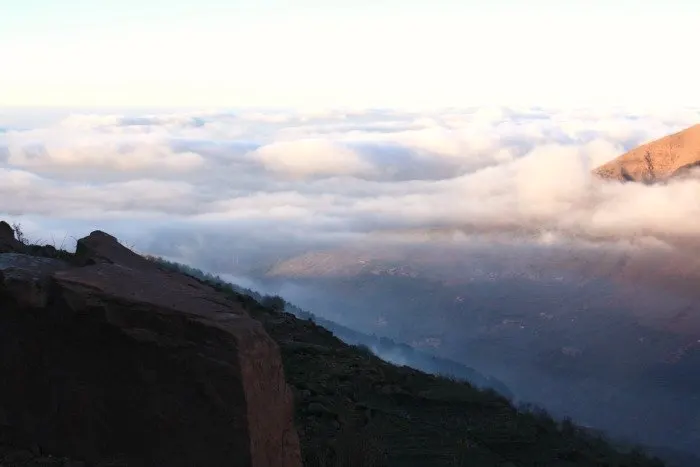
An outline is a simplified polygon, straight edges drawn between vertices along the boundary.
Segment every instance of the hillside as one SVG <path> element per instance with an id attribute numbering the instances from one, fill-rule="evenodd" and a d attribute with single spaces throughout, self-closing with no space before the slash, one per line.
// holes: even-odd
<path id="1" fill-rule="evenodd" d="M 497 379 L 479 372 L 456 361 L 439 357 L 417 349 L 404 343 L 398 343 L 388 337 L 367 334 L 306 311 L 290 303 L 278 296 L 265 296 L 255 291 L 247 289 L 228 283 L 217 276 L 206 273 L 196 268 L 169 261 L 156 257 L 148 257 L 161 265 L 226 288 L 232 287 L 236 292 L 252 297 L 259 302 L 292 314 L 296 317 L 305 320 L 310 320 L 330 331 L 344 342 L 353 345 L 358 345 L 372 349 L 373 353 L 392 363 L 400 363 L 428 373 L 463 379 L 475 386 L 485 389 L 494 389 L 500 394 L 510 399 L 515 399 L 514 395 L 506 385 Z"/>
<path id="2" fill-rule="evenodd" d="M 285 378 L 294 395 L 294 418 L 305 466 L 492 466 L 496 467 L 557 466 L 663 466 L 662 462 L 645 457 L 638 451 L 622 451 L 600 437 L 565 421 L 559 424 L 543 412 L 518 410 L 506 399 L 492 391 L 479 390 L 467 382 L 431 375 L 383 361 L 364 348 L 345 344 L 323 327 L 280 310 L 273 302 L 264 305 L 230 285 L 193 278 L 156 266 L 150 267 L 104 233 L 95 233 L 79 242 L 79 252 L 74 254 L 47 247 L 20 245 L 14 240 L 3 243 L 4 287 L 3 314 L 22 320 L 29 318 L 22 329 L 27 332 L 46 321 L 41 335 L 48 337 L 77 332 L 82 327 L 103 337 L 65 341 L 67 346 L 101 341 L 93 353 L 75 353 L 73 359 L 98 359 L 101 352 L 113 352 L 111 359 L 122 359 L 124 351 L 140 348 L 149 354 L 148 360 L 120 360 L 119 371 L 99 371 L 107 379 L 117 376 L 122 386 L 128 377 L 144 378 L 140 384 L 151 384 L 176 368 L 158 369 L 142 367 L 150 360 L 167 362 L 168 347 L 181 359 L 188 356 L 181 380 L 197 386 L 205 382 L 187 379 L 205 353 L 215 360 L 217 349 L 228 342 L 220 331 L 250 316 L 263 326 L 280 350 Z M 77 462 L 51 456 L 56 453 L 25 437 L 13 437 L 19 426 L 4 421 L 0 430 L 2 466 L 99 466 L 164 465 L 159 463 L 102 461 Z M 42 289 L 52 293 L 70 276 L 71 306 L 93 303 L 64 323 L 57 308 L 50 314 L 17 314 L 9 308 L 8 296 L 39 299 Z M 118 272 L 125 281 L 127 272 L 150 279 L 136 287 L 127 287 L 130 299 L 141 305 L 137 314 L 124 314 L 119 310 L 127 296 L 109 302 L 108 313 L 95 314 L 99 290 L 110 285 L 104 282 Z M 25 271 L 9 264 L 61 264 L 56 286 L 34 290 L 9 278 L 22 278 Z M 150 350 L 175 309 L 149 310 L 143 300 L 155 298 L 183 310 L 171 340 L 158 341 L 157 354 Z M 96 399 L 111 387 L 101 387 L 91 374 L 77 373 L 78 380 L 90 379 L 94 393 L 83 393 L 81 419 L 100 416 L 107 406 L 100 409 Z M 192 307 L 197 303 L 230 309 L 236 319 L 218 315 L 218 334 L 202 335 L 202 341 L 196 341 L 197 333 L 208 332 L 208 315 Z M 205 392 L 189 394 L 201 404 L 210 399 L 215 403 L 227 388 L 218 381 L 209 383 Z M 174 385 L 169 388 L 150 387 L 151 397 L 182 402 Z M 268 408 L 249 406 L 250 423 L 265 424 Z M 46 362 L 65 354 L 55 342 L 47 342 Z M 1 401 L 7 411 L 28 410 L 19 399 Z M 177 443 L 166 443 L 165 449 L 187 452 L 189 442 L 184 439 Z M 168 417 L 167 405 L 159 406 L 158 423 L 179 422 Z M 189 463 L 196 466 L 252 465 L 241 459 L 233 463 Z M 127 331 L 129 323 L 144 327 L 123 334 L 107 332 L 111 326 Z M 145 414 L 132 414 L 134 423 L 128 431 L 148 429 L 137 422 Z M 218 411 L 193 411 L 199 417 L 217 419 Z M 124 435 L 117 426 L 98 426 L 116 436 Z M 53 449 L 66 452 L 72 449 L 52 439 Z M 68 438 L 89 446 L 93 436 Z M 149 449 L 140 445 L 122 444 L 122 450 Z M 91 286 L 84 292 L 76 286 L 78 278 Z M 85 256 L 86 245 L 103 245 Z M 162 433 L 145 431 L 142 441 Z M 90 294 L 86 302 L 77 299 L 77 292 Z M 144 290 L 151 294 L 160 289 L 160 295 L 140 297 Z M 120 352 L 112 350 L 112 341 L 120 343 Z M 127 347 L 133 338 L 140 344 L 132 349 Z M 130 414 L 117 412 L 111 416 L 129 418 Z M 184 347 L 174 337 L 189 339 Z M 180 411 L 190 412 L 188 405 L 178 405 Z M 239 377 L 226 377 L 234 386 Z M 259 363 L 267 365 L 271 358 L 265 357 Z M 248 372 L 245 377 L 256 377 L 256 372 Z M 234 349 L 244 349 L 241 340 Z M 41 366 L 31 370 L 41 375 Z M 230 357 L 222 351 L 218 358 Z M 29 417 L 24 423 L 37 423 Z"/>
<path id="3" fill-rule="evenodd" d="M 695 412 L 687 409 L 695 403 L 700 384 L 694 369 L 700 361 L 698 338 L 697 287 L 693 285 L 700 277 L 697 258 L 682 251 L 649 248 L 643 243 L 636 247 L 598 246 L 587 250 L 547 245 L 525 249 L 515 246 L 483 248 L 456 241 L 452 243 L 428 242 L 423 250 L 390 245 L 367 252 L 361 245 L 344 245 L 337 255 L 332 249 L 288 259 L 273 269 L 269 277 L 255 279 L 269 291 L 283 291 L 290 300 L 308 310 L 368 334 L 380 334 L 441 357 L 454 360 L 503 381 L 520 399 L 535 402 L 558 416 L 573 419 L 645 445 L 654 444 L 698 455 Z M 690 467 L 700 464 L 685 462 Z"/>
<path id="4" fill-rule="evenodd" d="M 384 359 L 394 363 L 401 362 L 406 365 L 428 373 L 463 379 L 475 386 L 485 389 L 494 389 L 500 394 L 510 399 L 515 399 L 514 395 L 504 383 L 495 378 L 483 374 L 456 361 L 439 357 L 386 337 L 361 332 L 301 309 L 278 296 L 269 296 L 226 282 L 219 277 L 190 266 L 166 260 L 158 257 L 146 256 L 146 258 L 165 268 L 188 275 L 219 287 L 231 288 L 238 293 L 248 296 L 261 303 L 274 309 L 286 311 L 303 320 L 310 320 L 330 331 L 345 343 L 367 347 Z"/>
<path id="5" fill-rule="evenodd" d="M 678 132 L 642 145 L 595 169 L 594 173 L 603 178 L 622 181 L 633 181 L 650 183 L 665 180 L 686 173 L 692 168 L 700 164 L 700 123 Z"/>
<path id="6" fill-rule="evenodd" d="M 348 345 L 312 320 L 305 320 L 260 304 L 256 299 L 237 291 L 237 287 L 210 278 L 205 281 L 241 303 L 251 315 L 262 322 L 269 333 L 280 345 L 288 381 L 296 395 L 298 426 L 305 466 L 477 466 L 662 466 L 662 462 L 644 457 L 639 451 L 621 453 L 603 438 L 567 421 L 557 422 L 540 409 L 517 410 L 508 400 L 491 390 L 479 390 L 466 381 L 432 375 L 383 361 L 363 346 Z"/>

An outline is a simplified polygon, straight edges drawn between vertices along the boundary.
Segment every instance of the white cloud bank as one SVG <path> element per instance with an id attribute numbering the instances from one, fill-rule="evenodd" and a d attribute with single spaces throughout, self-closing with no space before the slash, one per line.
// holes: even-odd
<path id="1" fill-rule="evenodd" d="M 253 157 L 259 161 L 270 171 L 301 177 L 319 175 L 323 176 L 344 175 L 358 175 L 369 172 L 373 167 L 366 162 L 354 151 L 334 142 L 315 139 L 303 139 L 291 141 L 275 142 L 261 147 L 253 152 Z"/>
<path id="2" fill-rule="evenodd" d="M 136 135 L 118 131 L 118 123 L 106 117 L 101 118 L 113 124 L 107 125 L 94 121 L 92 127 L 85 122 L 81 125 L 71 125 L 71 121 L 77 117 L 69 117 L 66 121 L 54 128 L 7 132 L 4 136 L 10 166 L 40 171 L 56 168 L 94 169 L 104 171 L 137 172 L 148 169 L 156 169 L 162 171 L 184 172 L 198 168 L 204 164 L 203 156 L 191 151 L 176 151 L 170 144 L 169 140 L 159 135 Z"/>
<path id="3" fill-rule="evenodd" d="M 647 114 L 622 111 L 486 108 L 424 113 L 401 112 L 388 110 L 304 112 L 287 111 L 203 112 L 139 115 L 75 114 L 33 127 L 23 115 L 23 127 L 15 126 L 6 114 L 0 138 L 0 214 L 56 228 L 61 225 L 74 236 L 84 225 L 97 226 L 122 218 L 123 224 L 109 224 L 118 230 L 137 218 L 146 232 L 168 219 L 168 225 L 198 233 L 210 228 L 240 233 L 266 227 L 265 237 L 280 231 L 280 242 L 294 238 L 336 238 L 385 230 L 453 227 L 482 232 L 552 232 L 585 237 L 700 236 L 700 181 L 688 180 L 652 187 L 602 182 L 591 177 L 589 170 L 634 146 L 698 122 L 700 112 L 692 109 L 666 113 Z"/>

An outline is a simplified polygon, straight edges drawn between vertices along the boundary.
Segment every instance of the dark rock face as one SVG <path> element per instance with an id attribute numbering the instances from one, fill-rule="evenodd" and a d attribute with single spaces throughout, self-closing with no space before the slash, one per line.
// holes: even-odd
<path id="1" fill-rule="evenodd" d="M 110 458 L 129 466 L 211 467 L 226 466 L 295 467 L 301 465 L 298 439 L 293 424 L 292 396 L 284 378 L 278 347 L 259 324 L 233 303 L 188 276 L 167 272 L 120 245 L 115 238 L 101 232 L 95 232 L 78 243 L 77 255 L 83 267 L 73 267 L 60 261 L 15 254 L 0 254 L 0 372 L 0 422 L 48 453 L 97 463 Z"/>
<path id="2" fill-rule="evenodd" d="M 14 253 L 0 253 L 0 288 L 6 293 L 11 294 L 18 305 L 30 307 L 44 307 L 47 303 L 50 283 L 49 279 L 51 274 L 71 266 L 59 260 Z"/>
<path id="3" fill-rule="evenodd" d="M 86 265 L 101 263 L 114 264 L 118 264 L 135 269 L 151 271 L 163 271 L 160 267 L 121 245 L 116 238 L 102 231 L 94 231 L 88 236 L 77 241 L 76 250 L 76 258 L 78 263 Z"/>
<path id="4" fill-rule="evenodd" d="M 13 252 L 20 252 L 24 251 L 24 245 L 15 238 L 15 233 L 11 226 L 5 221 L 0 221 L 0 253 Z"/>

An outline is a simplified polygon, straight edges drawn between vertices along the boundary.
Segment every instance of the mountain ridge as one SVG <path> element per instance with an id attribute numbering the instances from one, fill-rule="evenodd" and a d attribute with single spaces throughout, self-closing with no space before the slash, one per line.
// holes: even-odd
<path id="1" fill-rule="evenodd" d="M 612 160 L 594 169 L 593 173 L 603 179 L 652 183 L 665 181 L 684 174 L 700 164 L 700 124 L 696 124 L 677 132 L 659 138 L 636 147 Z"/>
<path id="2" fill-rule="evenodd" d="M 157 263 L 211 283 L 233 287 L 236 292 L 247 295 L 262 303 L 271 303 L 276 302 L 278 307 L 300 319 L 312 321 L 329 330 L 347 344 L 367 347 L 374 353 L 382 359 L 398 365 L 404 365 L 428 373 L 466 380 L 475 386 L 484 389 L 491 388 L 511 400 L 515 399 L 513 392 L 502 382 L 492 376 L 483 374 L 471 368 L 453 360 L 443 358 L 424 352 L 405 343 L 397 342 L 385 336 L 364 333 L 304 310 L 290 303 L 278 296 L 263 295 L 255 291 L 241 287 L 226 281 L 217 276 L 189 266 L 157 257 L 148 257 Z M 406 361 L 402 364 L 396 361 Z"/>

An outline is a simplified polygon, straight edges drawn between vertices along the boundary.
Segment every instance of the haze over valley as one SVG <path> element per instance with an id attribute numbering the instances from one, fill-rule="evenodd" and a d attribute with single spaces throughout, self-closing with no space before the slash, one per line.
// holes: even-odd
<path id="1" fill-rule="evenodd" d="M 10 353 L 28 342 L 45 332 L 54 340 L 41 352 L 23 351 L 46 391 L 55 387 L 54 367 L 30 363 L 50 349 L 72 348 L 73 332 L 37 316 L 99 316 L 104 329 L 82 320 L 90 343 L 105 342 L 139 356 L 144 335 L 158 335 L 155 367 L 179 354 L 168 347 L 171 338 L 203 347 L 225 326 L 228 334 L 219 346 L 187 357 L 196 370 L 228 361 L 219 388 L 238 402 L 230 418 L 209 389 L 190 414 L 210 430 L 205 411 L 216 407 L 222 441 L 232 436 L 252 458 L 305 467 L 386 465 L 340 461 L 343 439 L 361 435 L 380 442 L 395 466 L 458 465 L 453 449 L 466 450 L 467 465 L 503 467 L 594 465 L 646 467 L 660 465 L 636 453 L 618 452 L 638 443 L 673 467 L 700 466 L 700 106 L 696 87 L 700 73 L 692 54 L 699 8 L 690 2 L 512 2 L 387 1 L 367 2 L 173 0 L 167 7 L 151 1 L 98 2 L 35 0 L 2 8 L 0 30 L 0 222 L 0 327 Z M 159 462 L 212 462 L 242 457 L 227 442 L 215 444 L 166 443 Z M 30 415 L 5 416 L 3 408 L 24 407 L 19 383 L 0 387 L 0 464 L 4 465 L 5 425 L 25 431 Z M 196 343 L 178 334 L 180 320 L 199 329 L 195 296 L 216 302 Z M 34 451 L 102 461 L 101 441 Z M 155 401 L 169 400 L 134 360 L 120 362 L 134 373 L 134 394 L 151 391 Z M 75 289 L 93 301 L 93 280 L 100 282 L 104 311 L 73 315 Z M 159 316 L 135 331 L 109 311 L 118 292 L 127 317 Z M 37 421 L 29 445 L 57 433 Z M 119 439 L 119 425 L 99 420 L 105 440 Z M 500 396 L 436 375 L 442 372 L 500 392 Z M 246 397 L 257 384 L 271 388 L 267 399 Z M 258 369 L 254 349 L 264 340 L 266 363 Z M 21 370 L 10 357 L 0 360 L 6 374 Z M 284 445 L 273 460 L 265 440 Z M 152 447 L 129 442 L 137 458 Z M 172 407 L 194 387 L 183 383 Z M 268 428 L 261 409 L 280 417 Z M 32 411 L 33 420 L 54 420 L 52 415 Z M 589 436 L 602 431 L 616 447 Z M 170 426 L 155 410 L 153 424 Z M 329 448 L 331 458 L 308 460 Z M 169 289 L 181 303 L 165 303 Z M 528 409 L 540 406 L 558 420 Z M 54 365 L 75 364 L 72 354 Z M 226 324 L 231 312 L 242 324 Z M 127 281 L 122 266 L 137 274 Z M 138 302 L 153 298 L 146 312 Z M 80 368 L 99 368 L 97 359 Z M 76 389 L 86 375 L 76 372 Z M 142 457 L 134 467 L 150 467 Z"/>
<path id="2" fill-rule="evenodd" d="M 520 402 L 534 402 L 555 413 L 627 439 L 697 453 L 699 380 L 693 376 L 698 357 L 697 282 L 700 270 L 697 258 L 699 180 L 689 176 L 654 185 L 605 181 L 591 173 L 596 167 L 641 144 L 689 126 L 700 114 L 692 109 L 649 113 L 492 107 L 425 113 L 385 110 L 340 110 L 321 112 L 232 110 L 216 112 L 149 113 L 89 113 L 74 111 L 32 126 L 30 119 L 16 125 L 8 114 L 3 121 L 3 199 L 14 201 L 3 208 L 31 240 L 72 247 L 74 239 L 100 226 L 139 251 L 189 264 L 247 287 L 280 296 L 310 312 L 365 333 L 373 333 L 461 363 L 504 382 Z"/>

